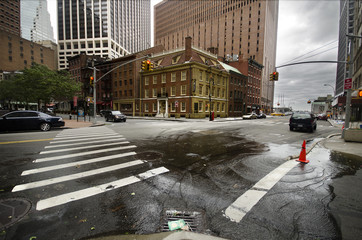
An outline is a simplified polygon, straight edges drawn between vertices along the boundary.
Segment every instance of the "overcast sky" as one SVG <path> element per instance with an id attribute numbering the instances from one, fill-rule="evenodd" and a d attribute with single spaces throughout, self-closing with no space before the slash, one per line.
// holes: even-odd
<path id="1" fill-rule="evenodd" d="M 279 18 L 278 33 L 277 56 L 277 67 L 287 63 L 302 61 L 337 61 L 339 12 L 339 0 L 279 0 Z M 320 96 L 325 96 L 328 94 L 333 94 L 333 88 L 323 84 L 329 84 L 335 87 L 336 73 L 336 64 L 327 63 L 305 64 L 279 68 L 279 80 L 276 84 L 274 100 L 276 107 L 278 102 L 283 106 L 290 106 L 295 110 L 310 110 L 310 106 L 306 101 L 316 99 Z M 52 26 L 56 32 L 56 0 L 48 0 L 48 7 L 51 17 Z M 163 0 L 151 0 L 152 10 L 154 5 Z M 153 14 L 150 21 L 153 22 Z"/>

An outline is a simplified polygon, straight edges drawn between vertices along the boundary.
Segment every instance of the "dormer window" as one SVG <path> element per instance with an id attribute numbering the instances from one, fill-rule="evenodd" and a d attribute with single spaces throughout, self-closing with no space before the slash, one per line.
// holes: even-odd
<path id="1" fill-rule="evenodd" d="M 172 60 L 172 64 L 177 64 L 180 58 L 181 58 L 180 54 L 179 56 L 173 57 Z"/>

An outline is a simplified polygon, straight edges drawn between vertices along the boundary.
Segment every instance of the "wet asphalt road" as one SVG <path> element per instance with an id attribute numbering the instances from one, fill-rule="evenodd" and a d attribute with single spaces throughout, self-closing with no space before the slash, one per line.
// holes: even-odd
<path id="1" fill-rule="evenodd" d="M 165 220 L 164 215 L 165 210 L 179 210 L 196 211 L 202 213 L 203 218 L 199 228 L 203 232 L 229 239 L 352 239 L 361 234 L 362 212 L 360 205 L 362 197 L 358 188 L 362 182 L 360 158 L 341 154 L 327 150 L 318 144 L 308 156 L 309 164 L 296 166 L 286 175 L 257 203 L 240 223 L 233 222 L 224 216 L 225 209 L 262 178 L 286 161 L 287 156 L 299 154 L 304 138 L 308 141 L 307 147 L 313 143 L 341 130 L 332 127 L 326 122 L 319 122 L 315 133 L 289 132 L 287 117 L 249 121 L 215 122 L 198 121 L 194 122 L 173 122 L 130 119 L 127 123 L 110 124 L 103 128 L 122 136 L 131 144 L 137 146 L 132 151 L 136 154 L 123 159 L 112 159 L 108 161 L 70 167 L 29 176 L 20 176 L 22 172 L 31 169 L 52 166 L 55 161 L 40 163 L 33 163 L 50 143 L 47 139 L 53 138 L 63 131 L 0 134 L 0 142 L 30 139 L 44 139 L 44 141 L 6 144 L 0 144 L 2 154 L 0 199 L 16 198 L 27 199 L 33 204 L 27 216 L 0 232 L 0 239 L 29 239 L 34 236 L 38 239 L 79 239 L 116 234 L 147 234 L 159 232 Z M 43 210 L 36 210 L 36 206 L 39 201 L 63 194 L 89 188 L 139 174 L 160 167 L 168 168 L 168 172 L 116 189 L 110 188 L 103 193 Z M 11 192 L 14 186 L 110 166 L 138 159 L 146 160 L 145 163 L 127 168 L 17 192 Z M 59 156 L 77 152 L 87 153 L 88 150 L 71 150 L 48 155 Z M 56 160 L 65 163 L 85 160 L 84 156 Z M 110 151 L 92 154 L 93 158 L 114 154 Z"/>

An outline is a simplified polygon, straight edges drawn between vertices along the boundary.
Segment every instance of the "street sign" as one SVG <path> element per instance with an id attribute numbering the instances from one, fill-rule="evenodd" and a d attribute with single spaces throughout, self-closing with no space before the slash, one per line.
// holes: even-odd
<path id="1" fill-rule="evenodd" d="M 345 79 L 344 84 L 344 90 L 352 89 L 352 78 L 347 78 L 349 79 Z"/>

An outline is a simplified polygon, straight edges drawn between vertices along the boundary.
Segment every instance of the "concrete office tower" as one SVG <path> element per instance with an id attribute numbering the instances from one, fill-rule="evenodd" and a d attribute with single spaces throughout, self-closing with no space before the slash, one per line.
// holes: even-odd
<path id="1" fill-rule="evenodd" d="M 269 81 L 269 74 L 275 70 L 277 37 L 278 13 L 279 1 L 251 0 L 232 0 L 228 1 L 212 0 L 205 1 L 201 0 L 185 0 L 181 1 L 165 0 L 155 6 L 155 45 L 163 44 L 167 50 L 179 48 L 183 46 L 185 37 L 192 36 L 194 46 L 206 50 L 212 50 L 213 53 L 223 57 L 227 61 L 236 61 L 241 55 L 254 60 L 263 65 L 261 91 L 261 108 L 265 110 L 270 109 L 273 105 L 274 87 L 274 83 Z"/>
<path id="2" fill-rule="evenodd" d="M 151 5 L 150 0 L 141 0 L 143 1 L 130 0 L 58 0 L 58 39 L 59 61 L 59 68 L 64 69 L 68 67 L 67 58 L 79 54 L 84 53 L 88 55 L 95 55 L 111 59 L 118 58 L 125 55 L 143 50 L 150 47 L 151 36 L 150 15 L 150 11 Z"/>
<path id="3" fill-rule="evenodd" d="M 53 27 L 51 25 L 50 19 L 50 15 L 47 9 L 47 0 L 21 0 L 21 36 L 27 40 L 36 42 L 49 40 L 55 43 Z"/>

